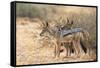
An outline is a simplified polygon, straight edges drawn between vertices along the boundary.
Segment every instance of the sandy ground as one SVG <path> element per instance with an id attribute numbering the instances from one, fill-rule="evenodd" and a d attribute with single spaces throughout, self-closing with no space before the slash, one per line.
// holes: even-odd
<path id="1" fill-rule="evenodd" d="M 34 64 L 39 64 L 52 63 L 67 62 L 71 62 L 86 61 L 92 61 L 97 57 L 95 56 L 88 57 L 87 55 L 83 55 L 79 57 L 76 57 L 72 55 L 71 57 L 62 58 L 65 57 L 65 51 L 61 53 L 60 58 L 54 58 L 54 45 L 49 42 L 47 42 L 51 40 L 46 40 L 39 36 L 39 33 L 42 31 L 40 27 L 41 27 L 39 23 L 42 21 L 36 20 L 37 21 L 33 20 L 31 21 L 27 18 L 18 18 L 17 21 L 16 25 L 17 24 L 16 28 L 17 30 L 17 45 L 16 43 L 17 47 L 16 46 L 17 50 L 16 52 L 17 52 L 16 58 L 17 56 L 17 62 L 16 60 L 17 65 L 21 65 Z"/>

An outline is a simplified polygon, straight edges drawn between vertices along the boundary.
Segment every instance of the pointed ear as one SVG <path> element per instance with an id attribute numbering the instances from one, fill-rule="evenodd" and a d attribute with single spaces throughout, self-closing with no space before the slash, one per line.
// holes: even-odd
<path id="1" fill-rule="evenodd" d="M 49 23 L 48 25 L 48 21 L 46 21 L 46 27 L 48 27 Z"/>
<path id="2" fill-rule="evenodd" d="M 41 24 L 42 27 L 45 27 L 45 21 L 43 20 Z"/>
<path id="3" fill-rule="evenodd" d="M 71 22 L 71 26 L 73 23 L 73 19 Z"/>
<path id="4" fill-rule="evenodd" d="M 69 23 L 69 19 L 67 17 L 67 23 Z"/>

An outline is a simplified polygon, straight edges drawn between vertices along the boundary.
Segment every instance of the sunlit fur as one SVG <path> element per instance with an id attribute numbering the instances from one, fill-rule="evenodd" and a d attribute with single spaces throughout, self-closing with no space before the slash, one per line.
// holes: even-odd
<path id="1" fill-rule="evenodd" d="M 86 30 L 82 30 L 82 31 L 70 34 L 66 36 L 61 39 L 59 36 L 60 36 L 59 33 L 58 34 L 56 30 L 53 29 L 55 28 L 50 28 L 49 24 L 47 23 L 49 22 L 43 22 L 44 27 L 43 28 L 42 32 L 40 34 L 41 36 L 46 35 L 48 35 L 52 41 L 53 44 L 54 42 L 55 48 L 54 52 L 55 56 L 55 57 L 59 57 L 60 55 L 60 49 L 62 44 L 66 49 L 67 53 L 66 51 L 66 56 L 71 56 L 71 50 L 73 49 L 75 57 L 76 56 L 80 56 L 84 54 L 90 55 L 90 50 L 91 52 L 92 46 L 90 44 L 90 40 L 91 42 L 90 37 L 90 36 L 88 32 Z M 68 24 L 71 23 L 70 25 L 72 26 L 73 22 L 74 21 L 71 22 L 70 23 L 68 18 L 65 22 L 68 22 L 64 24 L 67 25 L 62 27 L 66 28 L 67 28 Z M 59 27 L 61 27 L 59 24 L 57 24 L 59 26 L 57 26 L 59 30 Z M 69 29 L 72 27 L 68 28 Z"/>

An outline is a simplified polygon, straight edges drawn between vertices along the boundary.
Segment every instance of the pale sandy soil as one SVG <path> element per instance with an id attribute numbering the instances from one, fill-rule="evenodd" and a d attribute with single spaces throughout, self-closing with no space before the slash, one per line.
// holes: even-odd
<path id="1" fill-rule="evenodd" d="M 17 51 L 16 50 L 17 54 L 16 56 L 17 58 L 17 65 L 21 65 L 34 64 L 38 64 L 53 63 L 66 62 L 70 62 L 85 61 L 92 61 L 97 57 L 95 56 L 88 57 L 87 55 L 84 55 L 80 57 L 76 57 L 74 56 L 63 58 L 65 55 L 64 51 L 62 54 L 61 52 L 60 58 L 54 58 L 54 45 L 49 43 L 48 40 L 42 39 L 39 35 L 39 34 L 41 31 L 41 27 L 39 23 L 42 22 L 38 20 L 36 21 L 29 21 L 29 19 L 27 18 L 18 18 L 17 21 L 16 25 L 17 33 L 17 43 L 16 47 Z"/>

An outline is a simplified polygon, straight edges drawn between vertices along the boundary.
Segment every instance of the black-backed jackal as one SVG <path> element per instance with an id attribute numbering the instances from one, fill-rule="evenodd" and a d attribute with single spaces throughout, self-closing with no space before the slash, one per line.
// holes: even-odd
<path id="1" fill-rule="evenodd" d="M 54 51 L 55 57 L 59 57 L 60 56 L 60 52 L 61 46 L 62 45 L 65 47 L 67 52 L 66 51 L 66 56 L 71 56 L 72 52 L 76 55 L 74 56 L 80 56 L 84 54 L 90 55 L 90 53 L 92 46 L 90 44 L 90 37 L 89 33 L 85 30 L 82 30 L 78 32 L 72 33 L 61 38 L 60 35 L 61 37 L 61 30 L 66 29 L 67 29 L 68 26 L 68 29 L 72 29 L 71 28 L 73 24 L 73 21 L 69 22 L 69 19 L 67 18 L 64 23 L 66 23 L 64 25 L 60 25 L 58 20 L 57 23 L 55 27 L 54 28 L 50 28 L 49 23 L 47 21 L 43 23 L 44 27 L 43 25 L 43 29 L 41 33 L 40 32 L 40 36 L 43 36 L 47 34 L 47 33 L 51 36 L 49 36 L 53 41 L 52 42 L 54 43 L 55 47 L 55 53 Z M 60 18 L 60 22 L 62 22 L 64 21 L 61 21 L 63 19 L 61 18 Z"/>

